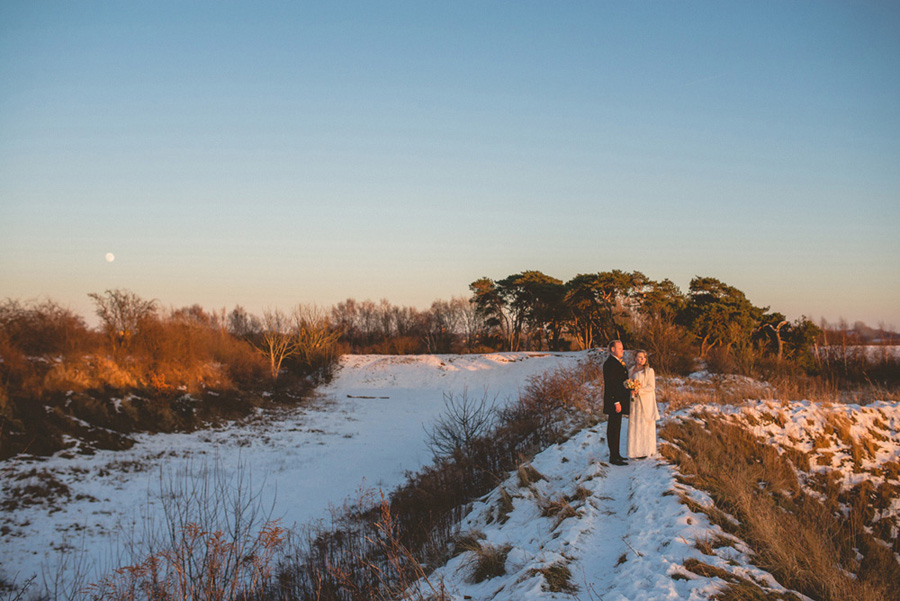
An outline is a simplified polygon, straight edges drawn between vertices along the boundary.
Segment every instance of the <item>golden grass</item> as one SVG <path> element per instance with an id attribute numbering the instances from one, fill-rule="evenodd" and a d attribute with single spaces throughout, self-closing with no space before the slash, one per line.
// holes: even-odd
<path id="1" fill-rule="evenodd" d="M 507 557 L 512 547 L 508 545 L 495 545 L 479 541 L 468 549 L 472 554 L 465 563 L 471 570 L 470 578 L 472 582 L 479 583 L 492 578 L 505 575 Z"/>
<path id="2" fill-rule="evenodd" d="M 670 411 L 698 405 L 739 405 L 749 400 L 778 400 L 786 404 L 800 399 L 822 404 L 828 403 L 842 405 L 849 403 L 865 405 L 875 399 L 890 402 L 900 402 L 900 389 L 893 390 L 871 384 L 860 385 L 850 389 L 840 387 L 819 377 L 778 377 L 766 382 L 738 376 L 715 374 L 710 380 L 688 380 L 671 382 L 669 378 L 660 378 L 657 384 L 657 399 L 667 403 Z M 779 416 L 772 416 L 778 421 Z"/>
<path id="3" fill-rule="evenodd" d="M 518 483 L 520 488 L 528 488 L 540 480 L 545 480 L 545 477 L 535 468 L 528 462 L 526 462 L 519 465 L 517 469 Z"/>
<path id="4" fill-rule="evenodd" d="M 532 574 L 539 574 L 543 576 L 545 581 L 545 590 L 549 592 L 567 593 L 571 594 L 576 592 L 577 588 L 572 582 L 572 572 L 564 562 L 557 562 L 544 568 L 532 571 Z"/>
<path id="5" fill-rule="evenodd" d="M 836 510 L 835 488 L 825 503 L 806 493 L 798 481 L 791 463 L 771 445 L 764 444 L 739 425 L 728 423 L 724 418 L 706 414 L 703 425 L 692 421 L 671 422 L 660 430 L 661 436 L 673 444 L 661 446 L 662 454 L 677 465 L 693 486 L 706 490 L 715 501 L 715 509 L 688 500 L 691 510 L 707 513 L 712 521 L 729 530 L 727 515 L 735 516 L 739 523 L 735 531 L 754 551 L 757 564 L 774 575 L 783 585 L 813 598 L 827 600 L 881 601 L 892 598 L 893 590 L 887 583 L 900 581 L 900 569 L 890 552 L 877 542 L 865 530 L 863 516 L 852 509 L 850 519 L 844 521 Z M 857 551 L 865 556 L 861 565 L 857 560 Z"/>

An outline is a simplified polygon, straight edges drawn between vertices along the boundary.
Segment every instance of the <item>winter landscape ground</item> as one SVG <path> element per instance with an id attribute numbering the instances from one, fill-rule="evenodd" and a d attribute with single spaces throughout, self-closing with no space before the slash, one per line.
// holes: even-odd
<path id="1" fill-rule="evenodd" d="M 145 435 L 128 451 L 102 451 L 87 455 L 66 451 L 46 460 L 19 456 L 1 464 L 4 509 L 0 531 L 1 576 L 8 582 L 24 583 L 32 577 L 50 589 L 71 587 L 75 574 L 88 583 L 121 564 L 130 544 L 163 524 L 164 495 L 205 473 L 230 486 L 242 486 L 259 494 L 258 503 L 284 526 L 295 529 L 330 517 L 330 511 L 367 494 L 389 493 L 415 471 L 432 462 L 426 431 L 445 409 L 446 395 L 484 396 L 501 404 L 514 400 L 531 377 L 553 369 L 570 368 L 590 357 L 590 353 L 497 353 L 484 355 L 344 356 L 336 376 L 312 404 L 203 432 Z M 476 553 L 463 551 L 429 574 L 428 581 L 454 600 L 567 599 L 635 600 L 716 598 L 726 585 L 751 580 L 774 600 L 811 598 L 785 587 L 764 569 L 749 546 L 702 511 L 714 503 L 679 466 L 673 444 L 664 444 L 660 457 L 637 460 L 622 468 L 606 464 L 605 423 L 599 422 L 546 449 L 472 505 L 459 529 L 482 549 L 496 550 L 501 566 L 496 572 L 476 578 Z M 665 402 L 675 394 L 661 394 L 661 431 L 670 424 L 721 419 L 762 438 L 766 445 L 809 462 L 798 470 L 804 483 L 826 476 L 835 486 L 850 489 L 868 480 L 886 497 L 873 504 L 872 529 L 897 560 L 897 528 L 900 523 L 900 404 L 873 399 L 864 406 L 771 400 L 761 397 L 725 407 Z M 711 375 L 701 373 L 660 383 L 670 391 L 711 386 Z M 37 496 L 33 491 L 51 488 L 57 494 Z"/>

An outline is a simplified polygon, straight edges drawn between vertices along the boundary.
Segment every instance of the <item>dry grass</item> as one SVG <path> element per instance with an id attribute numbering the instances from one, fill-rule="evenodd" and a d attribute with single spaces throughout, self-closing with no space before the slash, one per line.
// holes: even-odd
<path id="1" fill-rule="evenodd" d="M 500 487 L 499 493 L 500 498 L 498 502 L 498 520 L 501 525 L 508 521 L 510 515 L 514 509 L 514 504 L 512 498 L 508 492 L 504 487 Z"/>
<path id="2" fill-rule="evenodd" d="M 528 488 L 540 481 L 546 479 L 541 473 L 528 462 L 524 462 L 518 466 L 517 470 L 518 484 L 520 488 Z"/>
<path id="3" fill-rule="evenodd" d="M 577 515 L 577 512 L 568 499 L 563 497 L 552 499 L 539 499 L 539 505 L 542 517 L 555 517 L 557 520 L 557 525 L 564 520 Z"/>
<path id="4" fill-rule="evenodd" d="M 701 537 L 695 540 L 694 547 L 701 551 L 702 554 L 713 556 L 715 550 L 719 548 L 732 546 L 734 543 L 727 538 L 719 534 L 709 534 L 709 535 Z"/>
<path id="5" fill-rule="evenodd" d="M 476 584 L 492 578 L 505 575 L 507 557 L 512 547 L 508 545 L 494 545 L 487 543 L 479 542 L 471 548 L 467 549 L 471 554 L 464 564 L 471 570 L 470 580 Z"/>
<path id="6" fill-rule="evenodd" d="M 545 590 L 549 592 L 573 594 L 577 592 L 577 588 L 572 581 L 572 572 L 564 562 L 558 562 L 541 569 L 532 571 L 532 574 L 538 574 L 542 575 L 545 581 Z"/>
<path id="7" fill-rule="evenodd" d="M 739 425 L 731 424 L 722 418 L 706 414 L 703 425 L 690 421 L 670 422 L 659 433 L 674 446 L 663 445 L 663 454 L 676 464 L 692 485 L 707 491 L 715 501 L 716 509 L 712 511 L 693 502 L 691 509 L 707 512 L 714 523 L 723 523 L 722 513 L 736 517 L 739 523 L 735 532 L 754 549 L 757 564 L 771 573 L 785 586 L 816 599 L 830 600 L 880 601 L 892 598 L 893 590 L 889 583 L 900 581 L 900 569 L 889 551 L 877 542 L 865 530 L 863 517 L 853 509 L 848 520 L 836 517 L 837 498 L 833 495 L 824 502 L 807 494 L 798 481 L 791 463 L 770 445 L 763 444 Z M 865 557 L 861 563 L 857 561 L 857 551 Z"/>
<path id="8" fill-rule="evenodd" d="M 777 591 L 722 568 L 694 559 L 687 559 L 683 565 L 689 572 L 705 578 L 716 578 L 722 580 L 725 584 L 711 599 L 718 601 L 799 601 L 799 597 L 792 593 Z"/>
<path id="9" fill-rule="evenodd" d="M 484 533 L 476 530 L 457 535 L 452 541 L 453 549 L 451 553 L 451 557 L 454 557 L 466 552 L 476 549 L 481 545 L 480 541 L 485 539 Z"/>
<path id="10" fill-rule="evenodd" d="M 661 385 L 657 389 L 658 400 L 668 403 L 668 410 L 673 411 L 683 408 L 699 405 L 738 405 L 749 399 L 774 398 L 775 389 L 768 384 L 742 377 L 720 376 L 714 376 L 709 380 L 692 380 L 671 382 L 667 379 L 661 379 Z"/>
<path id="11" fill-rule="evenodd" d="M 749 400 L 775 400 L 789 402 L 801 399 L 819 403 L 845 404 L 850 403 L 865 405 L 874 400 L 883 400 L 889 402 L 900 402 L 900 389 L 891 389 L 869 383 L 864 383 L 842 388 L 833 382 L 820 377 L 806 376 L 776 377 L 768 381 L 755 380 L 740 376 L 716 374 L 708 380 L 687 380 L 660 378 L 657 390 L 658 400 L 668 403 L 670 411 L 698 405 L 739 405 Z"/>

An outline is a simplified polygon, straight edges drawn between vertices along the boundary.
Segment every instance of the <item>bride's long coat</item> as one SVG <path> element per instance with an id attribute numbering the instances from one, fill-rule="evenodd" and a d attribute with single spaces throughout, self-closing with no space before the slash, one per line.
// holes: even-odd
<path id="1" fill-rule="evenodd" d="M 627 453 L 629 457 L 643 457 L 655 455 L 657 451 L 656 428 L 656 421 L 660 418 L 656 401 L 655 386 L 655 373 L 652 368 L 648 367 L 643 370 L 630 372 L 631 379 L 637 381 L 640 385 L 635 389 L 631 404 L 631 413 L 629 417 Z"/>

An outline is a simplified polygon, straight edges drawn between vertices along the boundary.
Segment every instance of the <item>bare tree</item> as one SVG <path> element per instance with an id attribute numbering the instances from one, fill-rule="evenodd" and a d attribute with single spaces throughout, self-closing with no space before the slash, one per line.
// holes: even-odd
<path id="1" fill-rule="evenodd" d="M 458 314 L 461 328 L 461 332 L 464 338 L 465 348 L 470 351 L 474 349 L 479 333 L 483 330 L 484 326 L 483 320 L 476 309 L 475 305 L 466 298 L 457 296 L 451 298 L 451 305 Z"/>
<path id="2" fill-rule="evenodd" d="M 267 310 L 263 313 L 261 337 L 257 347 L 269 362 L 272 378 L 276 381 L 284 360 L 296 351 L 296 340 L 291 330 L 291 320 L 279 309 Z"/>
<path id="3" fill-rule="evenodd" d="M 103 295 L 92 293 L 88 295 L 94 302 L 96 306 L 96 313 L 101 320 L 105 331 L 116 348 L 126 348 L 135 335 L 139 330 L 143 322 L 155 314 L 157 307 L 157 300 L 144 300 L 132 292 L 123 289 L 105 290 Z"/>
<path id="4" fill-rule="evenodd" d="M 227 315 L 227 328 L 230 334 L 238 338 L 248 338 L 260 333 L 262 329 L 262 325 L 258 317 L 249 313 L 242 306 L 238 305 Z"/>
<path id="5" fill-rule="evenodd" d="M 307 367 L 318 367 L 328 363 L 334 352 L 335 345 L 340 336 L 340 331 L 333 329 L 326 311 L 315 305 L 299 305 L 295 309 L 293 317 L 295 329 L 294 347 L 296 352 Z"/>

